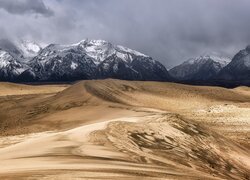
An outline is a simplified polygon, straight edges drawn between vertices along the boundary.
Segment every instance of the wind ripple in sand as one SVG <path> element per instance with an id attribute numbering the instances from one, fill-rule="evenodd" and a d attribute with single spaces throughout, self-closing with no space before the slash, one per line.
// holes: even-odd
<path id="1" fill-rule="evenodd" d="M 17 173 L 39 171 L 45 177 L 56 176 L 48 172 L 48 176 L 41 172 L 54 169 L 58 171 L 58 177 L 62 177 L 65 175 L 63 170 L 77 170 L 85 172 L 94 171 L 101 176 L 102 173 L 117 177 L 121 177 L 125 174 L 129 174 L 135 177 L 174 178 L 186 177 L 191 179 L 205 177 L 213 179 L 213 177 L 241 179 L 246 177 L 249 172 L 249 158 L 247 153 L 242 149 L 229 140 L 194 123 L 187 122 L 175 114 L 161 113 L 157 113 L 142 117 L 132 117 L 117 119 L 99 123 L 84 126 L 67 131 L 58 133 L 50 133 L 7 147 L 0 150 L 0 160 L 1 168 L 0 172 Z M 241 161 L 243 157 L 246 161 Z M 235 157 L 241 157 L 241 160 Z"/>

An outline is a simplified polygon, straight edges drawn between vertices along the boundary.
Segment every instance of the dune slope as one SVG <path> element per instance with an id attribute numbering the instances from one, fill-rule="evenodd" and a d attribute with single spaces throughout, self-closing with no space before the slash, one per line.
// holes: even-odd
<path id="1" fill-rule="evenodd" d="M 249 179 L 250 169 L 250 124 L 249 120 L 250 114 L 250 90 L 247 86 L 234 89 L 227 89 L 215 87 L 207 87 L 191 86 L 171 83 L 124 81 L 108 79 L 109 80 L 81 81 L 67 88 L 63 86 L 58 87 L 54 86 L 46 87 L 46 91 L 42 90 L 33 92 L 33 86 L 27 86 L 26 93 L 20 93 L 19 85 L 15 85 L 17 90 L 10 87 L 13 91 L 12 95 L 2 93 L 0 97 L 0 133 L 0 179 L 128 179 L 227 179 Z M 35 89 L 43 89 L 43 87 L 36 86 Z"/>

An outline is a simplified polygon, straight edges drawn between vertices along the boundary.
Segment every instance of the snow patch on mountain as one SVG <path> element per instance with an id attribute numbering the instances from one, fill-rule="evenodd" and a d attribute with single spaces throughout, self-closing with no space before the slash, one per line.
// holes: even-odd
<path id="1" fill-rule="evenodd" d="M 71 67 L 70 65 L 71 69 L 75 70 L 78 66 L 79 65 L 74 62 L 71 62 Z"/>
<path id="2" fill-rule="evenodd" d="M 81 47 L 86 53 L 86 54 L 94 59 L 94 63 L 97 64 L 101 63 L 103 61 L 108 57 L 112 55 L 116 52 L 114 46 L 110 43 L 106 41 L 102 40 L 90 40 L 86 39 L 81 41 L 77 44 L 76 45 Z"/>
<path id="3" fill-rule="evenodd" d="M 18 46 L 19 46 L 19 47 L 23 53 L 24 57 L 28 57 L 27 58 L 36 56 L 38 53 L 42 48 L 42 47 L 35 42 L 34 41 L 26 40 L 21 40 Z"/>
<path id="4" fill-rule="evenodd" d="M 9 65 L 11 59 L 12 61 L 13 57 L 8 53 L 4 51 L 0 50 L 0 68 L 3 68 L 7 66 L 8 65 Z"/>
<path id="5" fill-rule="evenodd" d="M 146 55 L 134 50 L 128 48 L 120 45 L 118 45 L 117 48 L 118 52 L 120 50 L 121 51 L 136 55 L 137 56 L 148 57 L 150 57 Z"/>

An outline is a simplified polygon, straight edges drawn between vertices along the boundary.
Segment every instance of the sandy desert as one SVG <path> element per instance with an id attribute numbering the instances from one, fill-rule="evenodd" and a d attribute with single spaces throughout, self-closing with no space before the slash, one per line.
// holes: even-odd
<path id="1" fill-rule="evenodd" d="M 100 80 L 81 81 L 71 85 L 25 85 L 9 83 L 0 83 L 0 179 L 40 179 L 44 180 L 51 179 L 159 179 L 250 179 L 250 87 L 240 87 L 231 89 L 203 86 L 192 86 L 172 83 L 127 81 L 108 79 Z"/>

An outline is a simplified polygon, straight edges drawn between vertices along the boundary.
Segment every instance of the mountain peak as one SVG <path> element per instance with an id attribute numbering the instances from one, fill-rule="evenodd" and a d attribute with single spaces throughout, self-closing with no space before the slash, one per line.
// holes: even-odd
<path id="1" fill-rule="evenodd" d="M 146 55 L 137 51 L 131 49 L 120 45 L 115 45 L 110 42 L 103 40 L 95 40 L 85 39 L 75 44 L 69 45 L 71 47 L 81 47 L 84 52 L 94 60 L 94 63 L 98 65 L 99 64 L 109 57 L 114 55 L 124 61 L 130 61 L 133 59 L 132 56 L 137 56 L 146 57 L 150 57 Z"/>
<path id="2" fill-rule="evenodd" d="M 249 44 L 246 48 L 247 51 L 250 52 L 250 46 Z"/>
<path id="3" fill-rule="evenodd" d="M 238 81 L 246 84 L 250 84 L 249 78 L 250 80 L 250 45 L 248 45 L 245 49 L 241 50 L 235 55 L 233 59 L 220 73 L 218 77 L 218 79 L 229 80 Z"/>
<path id="4" fill-rule="evenodd" d="M 201 63 L 205 63 L 209 60 L 211 60 L 218 63 L 222 66 L 224 67 L 225 66 L 230 63 L 231 59 L 228 57 L 224 56 L 219 53 L 215 52 L 206 53 L 208 52 L 204 53 L 200 56 L 193 58 L 190 59 L 184 62 L 185 63 L 190 64 Z"/>

